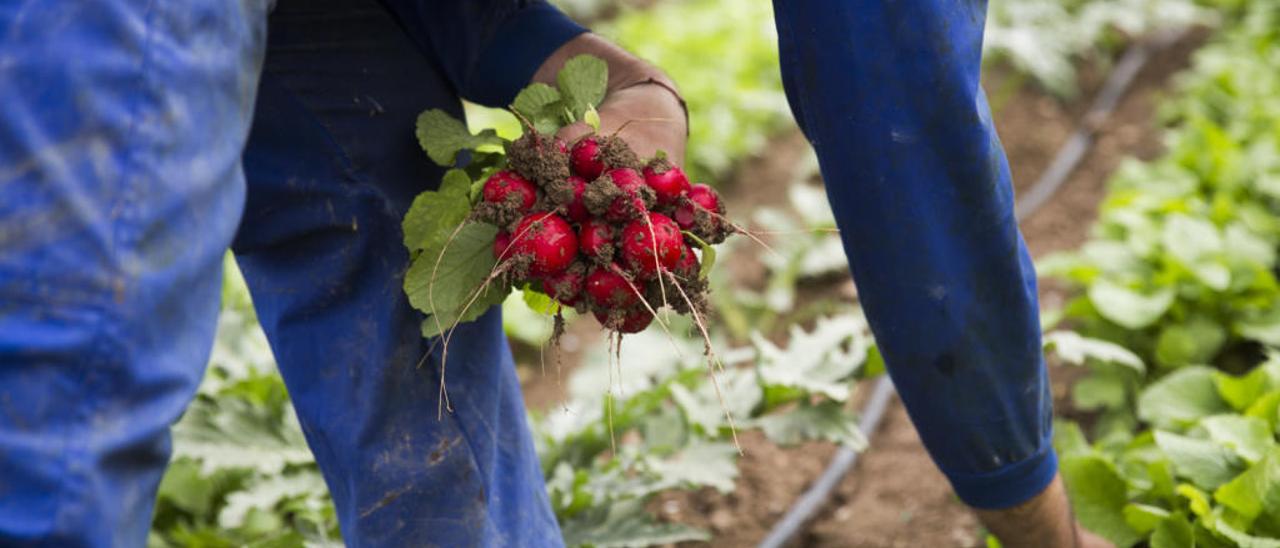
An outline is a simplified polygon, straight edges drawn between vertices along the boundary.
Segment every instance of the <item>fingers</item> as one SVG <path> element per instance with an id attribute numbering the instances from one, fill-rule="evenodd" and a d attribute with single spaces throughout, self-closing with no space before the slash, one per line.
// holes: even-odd
<path id="1" fill-rule="evenodd" d="M 601 124 L 598 132 L 585 123 L 578 122 L 562 128 L 556 135 L 571 146 L 584 136 L 596 133 L 607 136 L 615 135 L 623 139 L 642 160 L 652 158 L 660 151 L 666 154 L 668 161 L 683 168 L 687 136 L 683 110 L 667 90 L 654 86 L 640 86 L 613 92 L 599 107 Z"/>

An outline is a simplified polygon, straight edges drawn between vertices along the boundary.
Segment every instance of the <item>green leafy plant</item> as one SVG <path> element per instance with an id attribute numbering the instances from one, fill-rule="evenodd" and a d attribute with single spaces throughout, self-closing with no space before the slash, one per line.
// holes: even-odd
<path id="1" fill-rule="evenodd" d="M 1005 0 L 990 2 L 984 44 L 984 57 L 987 62 L 1005 61 L 1043 87 L 1060 96 L 1069 97 L 1078 93 L 1076 66 L 1079 61 L 1089 58 L 1106 63 L 1115 49 L 1127 39 L 1140 37 L 1155 30 L 1212 21 L 1212 13 L 1191 0 Z"/>
<path id="2" fill-rule="evenodd" d="M 1078 517 L 1085 526 L 1123 547 L 1146 541 L 1154 548 L 1196 546 L 1232 546 L 1255 547 L 1280 546 L 1280 445 L 1277 441 L 1280 395 L 1280 355 L 1274 355 L 1245 375 L 1233 376 L 1201 366 L 1185 367 L 1144 388 L 1137 403 L 1138 414 L 1148 427 L 1135 433 L 1115 433 L 1090 445 L 1075 423 L 1058 423 L 1055 443 L 1062 459 L 1062 470 Z"/>
<path id="3" fill-rule="evenodd" d="M 664 490 L 709 488 L 728 493 L 735 488 L 737 450 L 732 442 L 731 415 L 738 429 L 757 429 L 782 446 L 819 438 L 859 449 L 866 444 L 847 405 L 853 381 L 872 356 L 870 334 L 859 312 L 820 319 L 810 331 L 794 327 L 785 347 L 756 336 L 750 345 L 724 353 L 725 366 L 713 380 L 701 362 L 701 338 L 680 335 L 693 326 L 676 327 L 674 340 L 653 329 L 630 337 L 626 343 L 649 349 L 641 355 L 598 346 L 584 365 L 568 379 L 570 398 L 561 408 L 532 419 L 550 497 L 569 546 L 644 546 L 710 538 L 704 530 L 658 521 L 646 512 L 645 503 Z"/>
<path id="4" fill-rule="evenodd" d="M 1081 295 L 1066 306 L 1064 315 L 1086 333 L 1124 344 L 1161 369 L 1200 363 L 1240 369 L 1240 357 L 1249 344 L 1280 345 L 1280 286 L 1276 278 L 1276 250 L 1280 243 L 1280 204 L 1275 182 L 1280 180 L 1280 135 L 1275 128 L 1280 115 L 1280 81 L 1274 69 L 1280 61 L 1275 46 L 1280 40 L 1275 7 L 1260 6 L 1196 56 L 1194 68 L 1182 78 L 1182 94 L 1165 105 L 1169 152 L 1150 163 L 1127 162 L 1112 180 L 1091 240 L 1078 251 L 1040 261 L 1041 273 L 1069 280 L 1082 289 Z"/>
<path id="5" fill-rule="evenodd" d="M 1280 6 L 1255 3 L 1242 9 L 1215 42 L 1197 54 L 1192 70 L 1182 76 L 1181 93 L 1164 105 L 1169 151 L 1151 163 L 1128 162 L 1112 181 L 1093 238 L 1080 251 L 1043 261 L 1042 271 L 1075 282 L 1082 294 L 1067 305 L 1064 317 L 1085 332 L 1130 347 L 1140 359 L 1123 367 L 1096 368 L 1072 389 L 1076 408 L 1104 411 L 1092 430 L 1093 444 L 1075 423 L 1059 423 L 1055 440 L 1069 492 L 1081 523 L 1119 545 L 1280 547 L 1280 429 L 1280 358 L 1273 352 L 1258 366 L 1249 357 L 1279 343 L 1280 304 L 1276 279 L 1276 247 L 1280 245 L 1279 202 L 1272 186 L 1280 173 L 1280 81 L 1274 68 L 1280 65 Z"/>

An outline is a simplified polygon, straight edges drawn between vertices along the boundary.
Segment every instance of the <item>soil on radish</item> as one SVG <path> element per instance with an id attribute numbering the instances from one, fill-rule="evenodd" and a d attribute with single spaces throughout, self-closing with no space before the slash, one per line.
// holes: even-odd
<path id="1" fill-rule="evenodd" d="M 554 194 L 553 203 L 564 204 L 572 201 L 572 187 L 567 187 L 565 183 L 570 174 L 568 151 L 564 146 L 563 141 L 533 132 L 528 132 L 517 139 L 509 143 L 505 148 L 509 166 L 522 176 L 532 181 L 550 195 Z M 568 188 L 569 197 L 565 198 L 563 188 Z"/>

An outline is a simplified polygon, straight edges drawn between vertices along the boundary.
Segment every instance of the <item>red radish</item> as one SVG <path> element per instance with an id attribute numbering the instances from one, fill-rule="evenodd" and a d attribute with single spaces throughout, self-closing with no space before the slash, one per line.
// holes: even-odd
<path id="1" fill-rule="evenodd" d="M 586 278 L 585 285 L 586 293 L 591 302 L 600 310 L 605 310 L 625 308 L 638 303 L 638 295 L 626 278 L 611 268 L 603 267 L 593 268 Z"/>
<path id="2" fill-rule="evenodd" d="M 578 235 L 581 253 L 599 264 L 609 264 L 612 260 L 616 250 L 615 243 L 615 229 L 607 221 L 597 218 L 592 218 L 583 222 Z"/>
<path id="3" fill-rule="evenodd" d="M 644 168 L 643 174 L 645 183 L 655 191 L 657 205 L 673 205 L 679 197 L 690 189 L 689 180 L 682 170 L 664 159 L 659 158 L 652 161 Z"/>
<path id="4" fill-rule="evenodd" d="M 493 252 L 496 259 L 502 261 L 508 258 L 513 254 L 514 250 L 511 245 L 512 240 L 510 233 L 503 231 L 499 231 L 496 236 L 493 247 Z"/>
<path id="5" fill-rule="evenodd" d="M 565 306 L 570 307 L 576 306 L 581 298 L 584 285 L 584 274 L 585 268 L 580 264 L 571 267 L 559 273 L 546 276 L 542 281 L 543 292 L 555 299 Z"/>
<path id="6" fill-rule="evenodd" d="M 642 307 L 637 307 L 628 311 L 623 318 L 622 324 L 616 328 L 618 332 L 626 334 L 637 333 L 649 326 L 653 319 L 653 315 L 646 309 Z"/>
<path id="7" fill-rule="evenodd" d="M 583 178 L 572 174 L 568 179 L 569 184 L 572 185 L 574 194 L 573 200 L 567 205 L 567 215 L 572 221 L 580 223 L 587 221 L 590 215 L 583 201 L 583 196 L 587 186 L 587 181 Z"/>
<path id="8" fill-rule="evenodd" d="M 567 144 L 564 140 L 557 137 L 554 140 L 554 145 L 557 151 L 558 151 L 562 154 L 567 155 L 571 152 L 570 151 Z"/>
<path id="9" fill-rule="evenodd" d="M 694 280 L 698 278 L 700 267 L 699 260 L 692 247 L 685 243 L 679 259 L 672 270 L 675 275 L 686 280 Z"/>
<path id="10" fill-rule="evenodd" d="M 675 212 L 675 220 L 682 229 L 689 230 L 696 226 L 699 209 L 719 215 L 723 215 L 723 207 L 720 199 L 715 190 L 704 184 L 693 184 L 687 193 L 687 200 L 682 200 Z"/>
<path id="11" fill-rule="evenodd" d="M 668 217 L 659 213 L 648 213 L 648 223 L 643 219 L 631 221 L 623 230 L 621 247 L 623 263 L 633 275 L 641 279 L 650 279 L 657 273 L 659 266 L 667 271 L 675 267 L 685 246 L 678 225 Z"/>
<path id="12" fill-rule="evenodd" d="M 646 309 L 642 307 L 636 307 L 623 311 L 606 313 L 598 310 L 594 312 L 596 319 L 603 325 L 620 333 L 627 334 L 637 333 L 645 329 L 653 321 L 653 315 Z"/>
<path id="13" fill-rule="evenodd" d="M 568 222 L 554 213 L 533 213 L 521 218 L 513 233 L 515 256 L 520 257 L 529 257 L 528 274 L 534 277 L 540 277 L 560 272 L 569 266 L 577 255 L 577 237 Z"/>
<path id="14" fill-rule="evenodd" d="M 501 170 L 496 172 L 487 179 L 482 188 L 482 196 L 485 202 L 496 203 L 509 202 L 521 212 L 526 212 L 533 206 L 536 199 L 536 187 L 530 182 L 513 171 L 507 170 Z"/>
<path id="15" fill-rule="evenodd" d="M 615 222 L 622 222 L 643 214 L 652 200 L 646 200 L 650 191 L 645 183 L 642 175 L 635 170 L 628 168 L 615 168 L 607 171 L 603 177 L 607 177 L 623 193 L 613 200 L 605 214 L 606 219 Z"/>
<path id="16" fill-rule="evenodd" d="M 605 164 L 600 152 L 601 146 L 595 137 L 589 136 L 577 142 L 570 152 L 570 160 L 573 171 L 587 180 L 594 180 L 602 174 L 605 168 Z"/>

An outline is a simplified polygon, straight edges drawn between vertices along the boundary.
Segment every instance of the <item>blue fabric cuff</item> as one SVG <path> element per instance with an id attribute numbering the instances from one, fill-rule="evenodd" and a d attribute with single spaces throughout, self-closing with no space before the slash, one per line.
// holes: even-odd
<path id="1" fill-rule="evenodd" d="M 502 23 L 492 40 L 481 54 L 467 86 L 470 91 L 470 100 L 487 106 L 504 107 L 510 104 L 519 90 L 528 85 L 538 68 L 555 50 L 573 38 L 588 31 L 552 5 L 538 1 L 515 13 Z"/>
<path id="2" fill-rule="evenodd" d="M 1050 441 L 1045 440 L 1040 451 L 1026 459 L 980 474 L 943 472 L 948 478 L 959 498 L 969 506 L 980 509 L 993 510 L 1006 509 L 1020 504 L 1043 492 L 1057 475 L 1059 461 Z"/>

